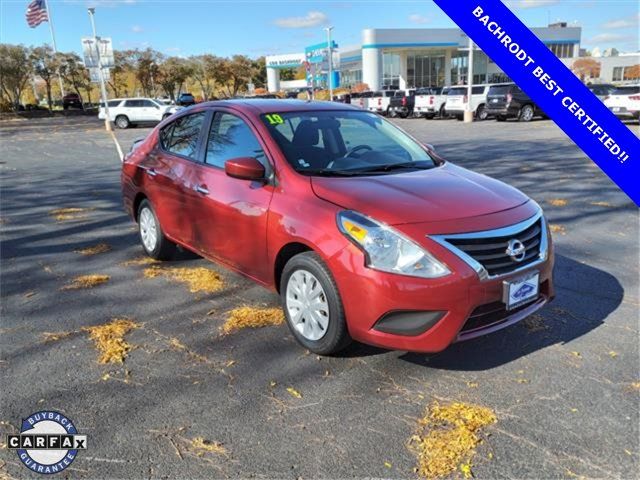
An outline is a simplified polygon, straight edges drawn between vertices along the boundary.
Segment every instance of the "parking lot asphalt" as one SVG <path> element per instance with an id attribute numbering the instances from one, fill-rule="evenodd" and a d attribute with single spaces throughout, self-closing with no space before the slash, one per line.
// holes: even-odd
<path id="1" fill-rule="evenodd" d="M 339 357 L 319 358 L 298 346 L 285 325 L 220 334 L 227 312 L 240 304 L 278 306 L 277 295 L 195 255 L 183 254 L 170 265 L 185 267 L 204 266 L 220 272 L 226 287 L 218 293 L 192 293 L 184 285 L 161 276 L 146 278 L 143 266 L 130 262 L 143 257 L 135 229 L 121 208 L 118 158 L 109 137 L 95 118 L 75 118 L 0 123 L 1 225 L 0 434 L 19 430 L 21 418 L 45 408 L 65 413 L 88 438 L 88 447 L 62 476 L 75 478 L 210 477 L 346 478 L 363 477 L 415 478 L 416 457 L 406 445 L 431 402 L 460 401 L 492 408 L 498 421 L 485 429 L 486 436 L 472 463 L 476 478 L 637 478 L 640 469 L 639 234 L 638 208 L 550 121 L 463 124 L 454 120 L 396 120 L 418 139 L 432 144 L 448 160 L 512 184 L 542 204 L 555 234 L 557 298 L 534 319 L 431 356 L 357 346 Z M 139 325 L 124 337 L 133 347 L 123 364 L 100 364 L 94 344 L 83 328 L 104 324 L 115 318 L 127 318 Z M 19 478 L 33 476 L 4 444 L 0 452 L 0 476 Z M 90 289 L 63 289 L 74 277 L 87 274 L 110 275 L 108 282 Z M 125 148 L 150 129 L 136 128 L 116 133 Z M 62 208 L 82 208 L 76 219 L 57 220 L 50 212 Z M 84 256 L 74 251 L 101 243 L 109 244 L 110 252 Z M 224 450 L 207 451 L 192 441 L 200 437 L 211 445 L 219 441 Z"/>

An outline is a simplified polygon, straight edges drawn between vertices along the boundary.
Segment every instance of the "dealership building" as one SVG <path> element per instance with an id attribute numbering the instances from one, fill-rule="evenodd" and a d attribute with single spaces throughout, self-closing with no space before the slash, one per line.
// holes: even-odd
<path id="1" fill-rule="evenodd" d="M 359 83 L 366 83 L 372 91 L 388 87 L 407 88 L 466 84 L 468 80 L 468 37 L 459 28 L 430 29 L 366 29 L 362 31 L 362 45 L 341 47 L 334 56 L 334 69 L 339 72 L 339 80 L 334 81 L 334 86 L 350 87 Z M 542 28 L 532 28 L 533 33 L 559 58 L 570 67 L 580 56 L 581 28 L 561 22 Z M 305 53 L 266 57 L 268 88 L 270 92 L 310 86 L 310 81 L 301 80 L 286 82 L 279 79 L 280 69 L 295 68 L 305 65 Z M 499 67 L 480 50 L 475 50 L 473 58 L 473 84 L 494 83 L 509 80 Z M 638 62 L 638 56 L 608 58 L 599 80 L 614 81 L 603 76 L 613 76 L 616 60 L 624 67 Z M 600 62 L 602 58 L 594 58 Z"/>

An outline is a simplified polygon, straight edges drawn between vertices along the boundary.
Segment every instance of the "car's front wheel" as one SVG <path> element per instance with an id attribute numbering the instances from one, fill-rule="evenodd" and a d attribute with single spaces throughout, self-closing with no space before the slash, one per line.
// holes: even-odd
<path id="1" fill-rule="evenodd" d="M 121 129 L 125 129 L 129 127 L 130 126 L 130 122 L 127 116 L 123 115 L 118 115 L 115 120 L 115 123 L 117 127 Z"/>
<path id="2" fill-rule="evenodd" d="M 476 118 L 481 121 L 483 121 L 487 119 L 488 118 L 488 114 L 484 106 L 480 105 L 477 109 L 476 114 Z"/>
<path id="3" fill-rule="evenodd" d="M 140 239 L 144 250 L 148 256 L 158 260 L 169 260 L 174 254 L 177 246 L 167 238 L 162 231 L 159 221 L 151 205 L 148 200 L 143 200 L 138 209 L 138 226 Z"/>
<path id="4" fill-rule="evenodd" d="M 337 287 L 329 269 L 318 255 L 314 252 L 304 252 L 293 257 L 286 265 L 282 274 L 280 288 L 283 306 L 289 328 L 298 342 L 312 352 L 323 355 L 334 354 L 348 346 L 351 341 L 347 328 L 343 306 Z"/>

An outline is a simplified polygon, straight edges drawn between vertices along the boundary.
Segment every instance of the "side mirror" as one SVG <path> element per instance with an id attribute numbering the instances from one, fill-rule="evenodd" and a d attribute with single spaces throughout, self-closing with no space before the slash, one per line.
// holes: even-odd
<path id="1" fill-rule="evenodd" d="M 265 168 L 255 157 L 240 157 L 227 160 L 225 163 L 225 171 L 228 176 L 235 178 L 249 180 L 265 180 Z"/>
<path id="2" fill-rule="evenodd" d="M 422 144 L 429 149 L 431 152 L 436 153 L 435 147 L 431 144 L 427 143 Z"/>

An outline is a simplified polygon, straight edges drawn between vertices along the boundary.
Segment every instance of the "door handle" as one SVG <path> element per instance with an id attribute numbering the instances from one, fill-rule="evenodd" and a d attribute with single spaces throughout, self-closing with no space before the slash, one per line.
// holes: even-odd
<path id="1" fill-rule="evenodd" d="M 154 177 L 158 174 L 157 173 L 154 168 L 149 168 L 145 169 L 147 174 L 152 177 Z"/>
<path id="2" fill-rule="evenodd" d="M 194 189 L 195 191 L 201 194 L 206 195 L 210 192 L 209 191 L 205 186 L 197 185 L 199 186 L 195 186 Z"/>

